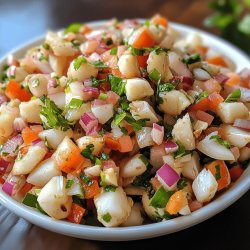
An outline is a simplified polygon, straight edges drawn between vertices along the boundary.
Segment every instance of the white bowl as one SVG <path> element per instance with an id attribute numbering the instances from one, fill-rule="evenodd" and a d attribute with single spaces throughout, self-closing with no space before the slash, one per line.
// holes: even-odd
<path id="1" fill-rule="evenodd" d="M 240 198 L 243 194 L 247 192 L 250 187 L 250 168 L 248 167 L 243 174 L 232 186 L 213 201 L 207 205 L 187 216 L 180 217 L 167 221 L 132 227 L 109 228 L 79 225 L 63 221 L 55 220 L 36 211 L 16 201 L 6 194 L 0 189 L 0 203 L 17 215 L 27 220 L 36 225 L 58 233 L 79 238 L 96 240 L 113 241 L 135 240 L 154 237 L 179 231 L 197 224 L 215 215 L 223 210 Z M 180 33 L 184 35 L 195 32 L 199 33 L 204 38 L 204 43 L 225 55 L 237 64 L 237 71 L 245 67 L 250 67 L 250 62 L 248 56 L 232 45 L 225 41 L 219 38 L 200 30 L 179 24 L 171 23 L 172 27 L 176 28 Z M 23 56 L 27 49 L 42 43 L 42 38 L 39 38 L 20 47 L 11 52 L 13 54 L 17 57 Z M 91 27 L 100 25 L 103 21 L 88 23 Z M 6 60 L 5 56 L 0 62 L 0 68 Z"/>

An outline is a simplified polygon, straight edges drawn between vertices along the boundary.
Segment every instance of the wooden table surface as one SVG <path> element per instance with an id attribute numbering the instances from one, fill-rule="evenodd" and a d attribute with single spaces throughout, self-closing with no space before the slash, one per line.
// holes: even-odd
<path id="1" fill-rule="evenodd" d="M 67 26 L 71 22 L 81 22 L 102 19 L 107 19 L 112 17 L 125 18 L 141 17 L 146 18 L 158 12 L 167 16 L 169 20 L 182 23 L 204 29 L 202 22 L 205 16 L 211 13 L 207 6 L 208 0 L 198 0 L 194 1 L 184 0 L 125 0 L 121 1 L 115 0 L 73 0 L 69 1 L 65 0 L 0 0 L 0 56 L 6 53 L 13 48 L 35 37 L 43 34 L 49 29 L 56 29 Z M 250 209 L 249 205 L 250 197 L 249 191 L 234 204 L 224 211 L 210 219 L 198 225 L 180 232 L 152 239 L 138 241 L 124 242 L 99 242 L 77 239 L 53 233 L 33 225 L 24 220 L 19 218 L 0 205 L 0 250 L 29 250 L 58 249 L 63 250 L 74 249 L 72 250 L 91 249 L 122 249 L 141 248 L 142 246 L 167 248 L 174 247 L 174 249 L 203 249 L 220 250 L 237 249 L 239 250 L 250 249 Z"/>

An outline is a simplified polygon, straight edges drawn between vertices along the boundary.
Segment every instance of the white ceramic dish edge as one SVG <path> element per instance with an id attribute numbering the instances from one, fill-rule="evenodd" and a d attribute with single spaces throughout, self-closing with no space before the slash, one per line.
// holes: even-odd
<path id="1" fill-rule="evenodd" d="M 71 236 L 85 239 L 111 241 L 118 241 L 135 240 L 154 237 L 179 231 L 197 224 L 211 217 L 225 209 L 241 197 L 245 193 L 250 189 L 250 168 L 248 167 L 238 181 L 231 186 L 228 190 L 206 206 L 188 216 L 179 217 L 168 221 L 133 227 L 115 228 L 106 228 L 72 224 L 65 221 L 57 221 L 21 204 L 10 197 L 0 189 L 0 203 L 19 216 L 27 220 L 36 225 L 55 232 Z M 216 49 L 221 53 L 226 55 L 234 61 L 237 57 L 237 69 L 238 70 L 244 67 L 250 67 L 249 57 L 237 48 L 229 43 L 206 32 L 180 24 L 171 23 L 171 25 L 183 34 L 197 32 L 201 34 L 204 39 L 206 44 Z M 17 48 L 10 52 L 18 57 L 22 56 L 28 48 L 38 45 L 42 41 L 43 37 L 40 37 Z M 103 21 L 88 23 L 92 26 L 99 26 Z M 0 61 L 0 67 L 5 61 L 7 56 L 4 56 Z"/>

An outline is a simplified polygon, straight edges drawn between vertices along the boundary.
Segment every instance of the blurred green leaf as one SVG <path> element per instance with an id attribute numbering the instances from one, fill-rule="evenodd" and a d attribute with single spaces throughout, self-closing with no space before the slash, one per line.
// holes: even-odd
<path id="1" fill-rule="evenodd" d="M 248 15 L 245 15 L 241 21 L 239 22 L 238 27 L 239 31 L 246 35 L 250 36 L 250 14 L 246 14 Z"/>
<path id="2" fill-rule="evenodd" d="M 219 13 L 216 13 L 210 16 L 205 19 L 204 24 L 208 27 L 216 27 L 220 29 L 223 29 L 231 23 L 233 22 L 233 17 L 230 15 L 223 15 Z"/>
<path id="3" fill-rule="evenodd" d="M 249 7 L 250 7 L 250 0 L 244 0 L 245 4 Z"/>
<path id="4" fill-rule="evenodd" d="M 209 7 L 220 12 L 225 13 L 236 14 L 240 14 L 243 8 L 242 7 L 240 1 L 236 0 L 220 0 L 216 1 L 213 1 L 209 3 Z M 250 0 L 246 0 L 248 1 Z"/>

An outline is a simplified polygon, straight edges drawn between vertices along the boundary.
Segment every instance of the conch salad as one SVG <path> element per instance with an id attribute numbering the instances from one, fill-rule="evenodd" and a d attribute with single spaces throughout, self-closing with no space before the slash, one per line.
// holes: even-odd
<path id="1" fill-rule="evenodd" d="M 180 216 L 188 215 L 206 205 L 238 179 L 248 164 L 250 156 L 250 122 L 249 118 L 250 100 L 250 70 L 246 68 L 236 73 L 234 64 L 223 55 L 208 46 L 199 34 L 189 34 L 184 38 L 168 24 L 168 20 L 164 16 L 156 15 L 143 23 L 136 20 L 126 20 L 121 22 L 113 20 L 94 28 L 84 24 L 74 23 L 63 31 L 57 32 L 48 32 L 43 43 L 39 46 L 29 49 L 23 58 L 9 57 L 1 71 L 0 110 L 0 179 L 3 191 L 25 205 L 34 208 L 41 213 L 59 220 L 64 219 L 76 224 L 96 225 L 108 227 L 140 225 L 152 221 L 164 221 Z"/>

